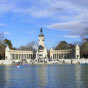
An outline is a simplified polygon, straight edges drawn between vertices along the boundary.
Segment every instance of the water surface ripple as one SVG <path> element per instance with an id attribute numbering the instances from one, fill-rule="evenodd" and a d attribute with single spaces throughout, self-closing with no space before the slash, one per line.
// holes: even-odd
<path id="1" fill-rule="evenodd" d="M 63 64 L 65 65 L 35 65 L 23 66 L 19 68 L 18 68 L 15 66 L 0 66 L 0 88 L 88 88 L 88 65 L 69 65 Z"/>

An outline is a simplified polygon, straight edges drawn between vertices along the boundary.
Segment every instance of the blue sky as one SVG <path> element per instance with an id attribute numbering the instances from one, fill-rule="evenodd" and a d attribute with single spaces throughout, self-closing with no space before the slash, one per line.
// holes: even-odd
<path id="1" fill-rule="evenodd" d="M 64 40 L 70 43 L 76 42 L 81 40 L 80 35 L 82 35 L 85 31 L 88 25 L 88 0 L 0 0 L 0 32 L 3 33 L 4 33 L 5 37 L 11 40 L 14 47 L 18 47 L 22 45 L 25 45 L 30 42 L 34 40 L 37 41 L 38 39 L 38 35 L 40 31 L 41 26 L 42 27 L 44 32 L 45 38 L 45 43 L 48 48 L 55 46 L 57 43 L 63 40 Z"/>

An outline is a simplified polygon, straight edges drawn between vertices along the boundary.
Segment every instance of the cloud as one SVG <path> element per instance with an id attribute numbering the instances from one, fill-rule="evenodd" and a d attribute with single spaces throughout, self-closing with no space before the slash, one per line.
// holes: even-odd
<path id="1" fill-rule="evenodd" d="M 56 23 L 50 23 L 52 24 L 48 25 L 48 28 L 53 29 L 64 30 L 69 31 L 69 34 L 73 34 L 78 35 L 82 34 L 82 33 L 87 26 L 88 28 L 87 24 L 88 26 L 88 14 L 87 16 L 88 12 L 88 0 L 20 0 L 22 1 L 16 0 L 0 0 L 0 16 L 4 16 L 4 14 L 11 13 L 15 14 L 16 13 L 23 15 L 34 16 L 32 17 L 39 18 L 47 18 L 48 21 L 48 18 L 53 19 L 57 20 L 55 21 L 57 22 L 53 21 Z"/>
<path id="2" fill-rule="evenodd" d="M 38 17 L 42 18 L 40 17 L 47 17 L 51 16 L 49 17 L 54 16 L 60 14 L 62 12 L 64 12 L 62 11 L 66 9 L 62 7 L 65 6 L 66 7 L 69 5 L 67 4 L 63 4 L 64 2 L 59 1 L 61 0 L 51 0 L 53 1 L 49 0 L 36 0 L 38 1 L 32 0 L 21 0 L 23 1 L 15 0 L 14 1 L 8 0 L 1 0 L 0 3 L 0 15 L 3 15 L 10 12 L 15 13 L 19 13 L 28 15 L 32 15 L 32 16 L 40 18 Z"/>
<path id="3" fill-rule="evenodd" d="M 14 12 L 24 14 L 24 13 L 29 15 L 29 14 L 37 17 L 38 16 L 42 17 L 46 16 L 45 17 L 53 15 L 57 15 L 65 12 L 65 11 L 69 13 L 71 12 L 72 14 L 74 11 L 78 11 L 80 9 L 76 7 L 80 6 L 81 7 L 82 7 L 84 6 L 86 9 L 88 2 L 87 0 L 81 1 L 83 0 L 76 0 L 78 1 L 74 0 L 35 0 L 37 1 L 33 0 L 20 0 L 22 1 L 16 0 L 11 0 L 13 1 L 9 0 L 0 0 L 0 13 L 3 14 L 10 12 Z M 82 3 L 83 5 L 81 5 Z M 86 7 L 85 6 L 86 3 Z"/>
<path id="4" fill-rule="evenodd" d="M 78 3 L 79 2 L 76 3 L 74 2 L 75 0 L 74 1 L 72 0 L 67 0 L 65 1 L 69 1 L 69 5 L 71 3 L 73 6 L 71 8 L 73 12 L 74 13 L 77 15 L 72 15 L 70 14 L 69 18 L 68 16 L 64 18 L 66 19 L 64 19 L 62 15 L 63 21 L 64 22 L 59 22 L 53 23 L 48 25 L 47 27 L 51 29 L 56 29 L 64 31 L 69 31 L 70 36 L 71 35 L 75 34 L 73 35 L 80 35 L 84 33 L 86 28 L 88 28 L 88 19 L 87 21 L 88 17 L 88 13 L 87 8 L 88 10 L 88 4 L 87 6 L 88 2 L 87 0 L 84 0 L 83 5 L 82 4 L 82 0 L 76 0 L 78 1 L 80 2 Z M 68 10 L 70 11 L 69 7 Z M 77 7 L 77 11 L 76 9 Z M 84 3 L 85 2 L 87 3 Z"/>
<path id="5" fill-rule="evenodd" d="M 7 26 L 7 24 L 1 24 L 0 22 L 0 26 Z"/>
<path id="6" fill-rule="evenodd" d="M 47 26 L 48 28 L 61 30 L 65 31 L 69 31 L 70 34 L 79 35 L 83 33 L 85 29 L 88 25 L 88 24 L 83 22 L 84 21 L 80 22 L 82 21 L 72 21 L 68 22 L 60 23 L 52 24 Z"/>
<path id="7" fill-rule="evenodd" d="M 10 32 L 3 32 L 4 35 L 10 35 Z"/>
<path id="8" fill-rule="evenodd" d="M 79 38 L 79 35 L 66 35 L 63 37 L 70 38 Z"/>
<path id="9" fill-rule="evenodd" d="M 60 37 L 71 38 L 79 38 L 81 36 L 77 35 L 74 35 L 68 34 L 66 35 L 57 35 L 55 36 Z"/>
<path id="10" fill-rule="evenodd" d="M 0 35 L 10 35 L 10 32 L 0 32 Z"/>

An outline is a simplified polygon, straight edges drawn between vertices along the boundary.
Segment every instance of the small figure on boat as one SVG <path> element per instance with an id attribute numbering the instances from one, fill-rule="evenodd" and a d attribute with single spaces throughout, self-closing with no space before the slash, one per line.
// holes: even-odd
<path id="1" fill-rule="evenodd" d="M 16 67 L 20 67 L 20 63 L 18 63 L 17 62 Z"/>

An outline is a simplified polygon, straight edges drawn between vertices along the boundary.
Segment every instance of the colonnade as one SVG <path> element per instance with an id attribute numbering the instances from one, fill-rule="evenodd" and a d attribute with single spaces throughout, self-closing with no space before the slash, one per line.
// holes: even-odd
<path id="1" fill-rule="evenodd" d="M 36 54 L 11 54 L 11 59 L 16 60 L 20 59 L 23 60 L 30 59 L 34 59 L 36 56 Z"/>
<path id="2" fill-rule="evenodd" d="M 55 53 L 50 57 L 53 59 L 65 59 L 72 58 L 72 54 L 70 53 Z"/>

